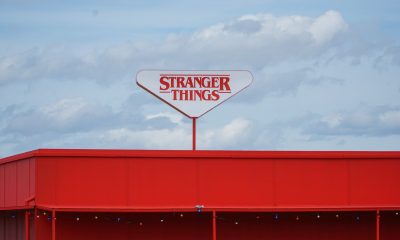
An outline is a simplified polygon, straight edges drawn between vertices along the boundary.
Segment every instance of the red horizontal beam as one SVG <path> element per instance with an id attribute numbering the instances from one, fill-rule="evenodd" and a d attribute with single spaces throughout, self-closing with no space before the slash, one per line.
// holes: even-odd
<path id="1" fill-rule="evenodd" d="M 250 208 L 237 207 L 239 208 L 232 207 L 226 208 L 220 207 L 216 207 L 210 208 L 204 207 L 201 212 L 211 212 L 215 211 L 220 212 L 317 212 L 315 211 L 324 212 L 347 211 L 378 211 L 376 210 L 385 211 L 400 211 L 400 206 L 354 206 L 348 207 L 338 206 L 326 207 L 320 208 L 316 206 L 312 207 L 302 207 L 286 208 L 282 207 L 274 208 Z M 80 208 L 72 207 L 46 206 L 36 206 L 38 209 L 47 211 L 70 212 L 197 212 L 198 209 L 194 207 L 192 208 L 183 207 L 181 208 L 113 208 L 105 207 L 103 208 L 83 207 Z"/>
<path id="2" fill-rule="evenodd" d="M 21 210 L 29 210 L 34 208 L 34 206 L 14 206 L 10 207 L 0 207 L 0 211 L 6 211 Z"/>
<path id="3" fill-rule="evenodd" d="M 258 159 L 264 158 L 265 159 L 345 159 L 373 159 L 377 158 L 382 159 L 386 159 L 391 158 L 396 159 L 400 159 L 400 151 L 236 151 L 214 150 L 199 150 L 195 151 L 187 150 L 133 150 L 89 149 L 39 149 L 0 159 L 0 164 L 33 157 L 105 157 L 116 158 L 114 157 L 125 158 L 133 157 L 142 158 L 218 158 L 241 159 L 245 158 Z"/>

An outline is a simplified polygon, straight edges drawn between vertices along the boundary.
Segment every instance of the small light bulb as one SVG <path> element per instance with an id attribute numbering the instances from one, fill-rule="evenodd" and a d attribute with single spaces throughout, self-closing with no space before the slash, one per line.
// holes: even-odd
<path id="1" fill-rule="evenodd" d="M 260 219 L 260 216 L 256 216 L 256 219 Z"/>
<path id="2" fill-rule="evenodd" d="M 94 216 L 94 220 L 95 218 L 97 221 L 98 217 L 99 216 Z"/>
<path id="3" fill-rule="evenodd" d="M 399 212 L 394 213 L 398 216 L 399 214 Z"/>
<path id="4" fill-rule="evenodd" d="M 320 215 L 318 213 L 317 216 L 318 220 L 320 217 Z"/>
<path id="5" fill-rule="evenodd" d="M 180 216 L 182 219 L 184 215 L 183 214 L 182 212 L 180 215 Z"/>
<path id="6" fill-rule="evenodd" d="M 78 217 L 77 216 L 76 221 L 79 221 L 81 219 Z"/>
<path id="7" fill-rule="evenodd" d="M 235 225 L 238 225 L 240 223 L 237 221 L 235 221 Z"/>
<path id="8" fill-rule="evenodd" d="M 299 216 L 296 216 L 296 220 L 298 221 L 300 219 Z"/>
<path id="9" fill-rule="evenodd" d="M 139 222 L 139 226 L 143 226 L 143 223 L 141 222 Z"/>
<path id="10" fill-rule="evenodd" d="M 160 222 L 163 223 L 164 221 L 164 219 L 161 219 Z"/>
<path id="11" fill-rule="evenodd" d="M 339 218 L 339 214 L 336 214 L 335 217 L 338 218 Z"/>
<path id="12" fill-rule="evenodd" d="M 43 215 L 46 215 L 48 213 L 44 212 L 43 211 Z"/>

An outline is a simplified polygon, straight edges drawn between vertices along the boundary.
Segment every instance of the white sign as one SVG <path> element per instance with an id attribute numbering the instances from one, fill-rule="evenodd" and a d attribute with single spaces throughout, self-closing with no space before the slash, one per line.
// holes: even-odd
<path id="1" fill-rule="evenodd" d="M 165 70 L 143 70 L 138 72 L 136 80 L 138 85 L 190 118 L 198 118 L 233 96 L 251 84 L 253 79 L 252 74 L 248 71 L 236 70 L 238 71 L 177 71 Z"/>

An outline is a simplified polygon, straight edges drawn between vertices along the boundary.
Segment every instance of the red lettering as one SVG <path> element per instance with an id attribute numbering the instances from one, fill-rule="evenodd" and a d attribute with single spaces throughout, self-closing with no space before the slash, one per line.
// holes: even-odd
<path id="1" fill-rule="evenodd" d="M 203 76 L 202 81 L 200 86 L 204 88 L 210 88 L 211 86 L 210 78 L 208 77 L 204 77 Z"/>
<path id="2" fill-rule="evenodd" d="M 212 93 L 212 99 L 213 101 L 217 101 L 221 98 L 220 97 L 218 90 L 213 90 Z"/>
<path id="3" fill-rule="evenodd" d="M 212 83 L 211 84 L 212 88 L 218 88 L 218 85 L 220 81 L 220 78 L 218 77 L 212 77 Z"/>
<path id="4" fill-rule="evenodd" d="M 179 77 L 175 78 L 177 79 L 177 86 L 175 87 L 180 88 L 186 88 L 185 85 L 184 80 L 185 82 L 185 77 Z"/>
<path id="5" fill-rule="evenodd" d="M 171 91 L 173 95 L 173 100 L 177 100 L 179 90 L 171 90 Z"/>
<path id="6" fill-rule="evenodd" d="M 169 90 L 173 101 L 217 101 L 221 98 L 220 93 L 229 93 L 231 90 L 229 83 L 230 81 L 230 76 L 215 76 L 211 75 L 201 76 L 183 76 L 181 75 L 175 76 L 164 76 L 160 77 L 160 91 L 167 91 Z M 162 92 L 167 93 L 169 92 Z"/>
<path id="7" fill-rule="evenodd" d="M 194 88 L 195 86 L 195 85 L 191 77 L 188 77 L 186 83 L 185 88 Z"/>
<path id="8" fill-rule="evenodd" d="M 220 91 L 231 91 L 229 84 L 229 82 L 230 78 L 228 77 L 220 77 Z"/>
<path id="9" fill-rule="evenodd" d="M 210 91 L 208 90 L 203 90 L 202 93 L 202 100 L 206 100 L 207 101 L 211 99 L 209 99 L 210 95 Z"/>
<path id="10" fill-rule="evenodd" d="M 164 77 L 166 76 L 160 78 L 160 82 L 161 86 L 160 84 L 160 90 L 168 90 L 170 87 L 168 80 L 168 77 Z"/>

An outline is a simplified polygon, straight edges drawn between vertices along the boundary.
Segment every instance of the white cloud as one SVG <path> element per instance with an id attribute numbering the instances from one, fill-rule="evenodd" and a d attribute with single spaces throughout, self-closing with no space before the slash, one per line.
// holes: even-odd
<path id="1" fill-rule="evenodd" d="M 135 93 L 128 97 L 129 91 L 111 93 L 105 98 L 98 90 L 113 92 L 116 88 L 104 90 L 112 84 L 135 90 L 133 78 L 138 68 L 187 69 L 249 69 L 254 73 L 255 80 L 252 86 L 232 100 L 234 107 L 226 112 L 233 120 L 228 122 L 218 119 L 218 126 L 206 123 L 205 131 L 198 133 L 199 147 L 207 149 L 228 148 L 234 149 L 263 148 L 280 148 L 294 139 L 298 139 L 297 144 L 313 139 L 368 136 L 374 137 L 400 135 L 399 122 L 399 107 L 388 105 L 393 103 L 387 93 L 379 103 L 383 106 L 351 109 L 355 105 L 367 98 L 372 102 L 379 98 L 379 93 L 389 89 L 398 88 L 397 71 L 391 73 L 392 80 L 385 79 L 388 75 L 376 73 L 372 65 L 395 66 L 399 63 L 399 48 L 354 37 L 353 27 L 347 23 L 339 12 L 328 11 L 316 17 L 301 15 L 279 16 L 268 14 L 248 14 L 194 31 L 182 33 L 172 33 L 164 39 L 146 41 L 138 39 L 98 49 L 81 49 L 56 45 L 35 48 L 15 55 L 0 57 L 0 98 L 3 92 L 0 125 L 0 142 L 3 147 L 15 152 L 24 150 L 28 147 L 94 147 L 117 148 L 168 148 L 191 149 L 191 123 L 177 113 L 171 113 L 155 101 L 150 103 L 151 96 L 145 97 Z M 55 87 L 62 89 L 67 81 L 71 85 L 77 84 L 83 96 L 85 91 L 92 93 L 90 101 L 71 92 L 71 87 L 63 92 L 59 90 L 50 98 Z M 367 75 L 376 85 L 353 81 Z M 107 97 L 111 99 L 113 94 L 120 99 L 108 107 Z M 8 96 L 19 96 L 21 106 L 14 104 L 14 98 Z M 37 105 L 28 103 L 34 98 L 42 98 Z M 99 83 L 83 86 L 82 82 L 90 80 Z M 299 115 L 309 112 L 307 116 L 299 120 Z M 252 120 L 240 118 L 244 115 L 251 116 Z M 375 96 L 371 97 L 369 89 L 373 88 Z M 50 87 L 45 82 L 57 82 Z M 18 89 L 9 94 L 6 89 Z M 345 139 L 332 142 L 345 143 Z M 102 104 L 95 102 L 102 97 Z M 309 102 L 321 102 L 318 106 Z M 246 103 L 245 108 L 238 103 Z M 363 74 L 354 74 L 356 70 Z M 294 148 L 302 145 L 290 145 Z M 362 58 L 370 58 L 368 62 Z"/>
<path id="2" fill-rule="evenodd" d="M 343 120 L 343 116 L 340 114 L 334 114 L 336 115 L 325 116 L 321 118 L 321 122 L 325 123 L 331 128 L 333 128 L 339 126 Z"/>
<path id="3" fill-rule="evenodd" d="M 171 35 L 164 40 L 157 42 L 145 42 L 135 41 L 113 46 L 104 50 L 82 51 L 61 46 L 41 48 L 37 48 L 11 56 L 7 56 L 0 59 L 0 84 L 4 84 L 22 81 L 34 81 L 39 79 L 70 80 L 85 80 L 89 79 L 101 82 L 111 82 L 132 77 L 138 68 L 145 67 L 205 69 L 212 68 L 261 68 L 284 61 L 296 60 L 305 60 L 319 57 L 332 47 L 329 43 L 334 38 L 347 30 L 347 24 L 339 12 L 329 11 L 319 17 L 315 18 L 295 15 L 291 16 L 277 16 L 266 14 L 245 15 L 233 21 L 208 27 L 191 34 Z"/>
<path id="4" fill-rule="evenodd" d="M 250 120 L 242 118 L 236 118 L 221 128 L 218 129 L 209 130 L 200 135 L 199 133 L 200 145 L 207 149 L 211 149 L 236 148 L 242 149 L 241 144 L 245 143 L 249 138 L 252 134 L 252 123 Z"/>
<path id="5" fill-rule="evenodd" d="M 348 30 L 348 25 L 345 21 L 340 13 L 336 11 L 331 10 L 314 19 L 306 16 L 293 15 L 291 16 L 283 16 L 279 17 L 269 14 L 265 14 L 247 15 L 240 17 L 234 21 L 229 23 L 221 23 L 204 29 L 193 35 L 193 39 L 199 39 L 203 41 L 214 40 L 226 40 L 230 43 L 229 38 L 233 37 L 237 44 L 246 43 L 256 43 L 261 44 L 279 40 L 283 41 L 288 39 L 303 38 L 310 40 L 314 40 L 316 44 L 322 44 L 330 40 L 337 35 Z"/>
<path id="6" fill-rule="evenodd" d="M 21 134 L 27 136 L 33 134 L 45 134 L 51 132 L 72 132 L 104 127 L 111 122 L 105 121 L 112 118 L 113 113 L 110 107 L 102 105 L 93 104 L 86 101 L 82 98 L 76 98 L 74 99 L 62 99 L 56 102 L 35 109 L 31 109 L 21 112 L 16 113 L 8 118 L 8 122 L 1 131 L 7 134 Z M 96 121 L 96 125 L 92 123 Z"/>
<path id="7" fill-rule="evenodd" d="M 187 125 L 170 128 L 160 129 L 135 130 L 124 128 L 110 129 L 99 135 L 98 141 L 104 142 L 117 143 L 118 146 L 132 146 L 149 149 L 191 149 L 192 139 L 191 124 L 185 124 Z M 197 145 L 199 149 L 207 149 L 242 148 L 241 143 L 242 144 L 247 140 L 250 135 L 251 127 L 251 121 L 241 118 L 239 119 L 234 119 L 223 126 L 219 128 L 197 133 Z"/>
<path id="8" fill-rule="evenodd" d="M 152 149 L 190 149 L 191 145 L 191 137 L 185 129 L 181 128 L 166 129 L 148 130 L 132 130 L 125 128 L 120 128 L 116 129 L 112 129 L 108 130 L 104 133 L 100 134 L 99 140 L 103 142 L 111 142 L 113 146 L 116 144 L 119 146 L 126 147 Z"/>
<path id="9" fill-rule="evenodd" d="M 301 125 L 305 134 L 310 134 L 316 136 L 327 136 L 325 137 L 334 136 L 388 136 L 400 134 L 400 106 L 360 106 L 352 111 L 345 111 L 325 116 L 317 116 L 315 115 L 304 118 Z"/>
<path id="10" fill-rule="evenodd" d="M 183 123 L 183 116 L 182 114 L 167 112 L 161 112 L 163 113 L 152 114 L 145 116 L 146 120 L 148 120 L 160 118 L 167 118 L 170 122 L 180 125 L 184 124 Z"/>
<path id="11" fill-rule="evenodd" d="M 63 99 L 57 102 L 43 107 L 39 109 L 39 112 L 43 113 L 44 115 L 57 122 L 58 122 L 63 125 L 64 124 L 70 121 L 72 121 L 79 115 L 88 107 L 88 103 L 86 102 L 81 98 L 77 98 L 75 99 Z"/>
<path id="12" fill-rule="evenodd" d="M 393 111 L 388 111 L 380 114 L 379 117 L 380 122 L 381 122 L 385 125 L 390 126 L 388 127 L 400 128 L 400 110 L 395 110 Z"/>
<path id="13" fill-rule="evenodd" d="M 310 31 L 313 37 L 318 44 L 322 44 L 330 40 L 334 37 L 339 33 L 344 32 L 348 29 L 348 24 L 344 20 L 339 12 L 333 11 L 332 10 L 327 12 L 323 15 L 317 18 L 313 21 L 309 27 L 309 31 Z"/>

